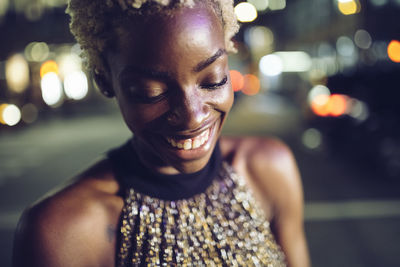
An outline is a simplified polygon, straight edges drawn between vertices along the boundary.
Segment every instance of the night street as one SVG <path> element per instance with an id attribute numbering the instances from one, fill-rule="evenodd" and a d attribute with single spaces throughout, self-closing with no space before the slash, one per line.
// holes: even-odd
<path id="1" fill-rule="evenodd" d="M 394 180 L 382 180 L 378 177 L 372 177 L 371 172 L 360 170 L 352 166 L 351 162 L 345 162 L 339 158 L 306 150 L 301 144 L 300 136 L 302 126 L 296 123 L 295 109 L 280 113 L 278 117 L 256 109 L 255 99 L 245 99 L 236 106 L 225 128 L 226 134 L 279 134 L 294 150 L 302 175 L 306 199 L 305 220 L 306 230 L 313 266 L 338 267 L 336 266 L 361 267 L 400 266 L 400 247 L 397 242 L 400 237 L 400 192 L 399 182 Z M 0 137 L 0 230 L 2 251 L 0 261 L 3 266 L 10 266 L 13 234 L 18 218 L 23 209 L 42 195 L 89 165 L 107 150 L 122 143 L 128 138 L 129 134 L 117 112 L 113 109 L 109 112 L 90 112 L 69 118 L 50 118 L 21 131 L 2 133 Z M 252 103 L 253 110 L 246 109 L 246 102 Z"/>

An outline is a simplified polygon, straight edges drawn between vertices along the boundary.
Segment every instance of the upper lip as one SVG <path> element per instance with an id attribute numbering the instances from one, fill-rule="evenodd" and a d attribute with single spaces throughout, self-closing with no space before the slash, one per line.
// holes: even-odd
<path id="1" fill-rule="evenodd" d="M 207 120 L 199 127 L 195 129 L 191 130 L 169 133 L 165 134 L 165 132 L 163 135 L 174 138 L 175 139 L 189 139 L 197 136 L 206 130 L 210 128 L 215 124 L 218 119 L 219 118 L 214 118 L 216 119 L 211 119 Z"/>

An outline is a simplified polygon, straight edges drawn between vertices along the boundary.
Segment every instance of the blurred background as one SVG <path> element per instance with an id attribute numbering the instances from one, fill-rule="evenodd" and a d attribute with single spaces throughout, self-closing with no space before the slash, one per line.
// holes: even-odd
<path id="1" fill-rule="evenodd" d="M 400 115 L 400 0 L 250 0 L 235 2 L 235 13 L 243 25 L 235 41 L 239 53 L 230 56 L 231 76 L 236 98 L 230 117 L 224 129 L 226 135 L 274 135 L 287 142 L 295 154 L 303 180 L 305 195 L 305 225 L 313 266 L 400 266 Z M 91 75 L 85 69 L 80 55 L 81 51 L 68 30 L 68 16 L 64 14 L 67 0 L 0 0 L 0 248 L 0 261 L 2 266 L 10 266 L 13 234 L 18 219 L 23 209 L 42 195 L 85 168 L 109 149 L 123 143 L 129 136 L 114 100 L 105 99 L 93 86 Z"/>

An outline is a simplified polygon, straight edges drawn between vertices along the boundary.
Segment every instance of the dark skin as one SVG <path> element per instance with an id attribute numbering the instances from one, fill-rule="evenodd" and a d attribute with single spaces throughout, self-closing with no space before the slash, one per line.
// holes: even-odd
<path id="1" fill-rule="evenodd" d="M 157 16 L 148 20 L 145 26 L 137 22 L 120 27 L 117 48 L 107 52 L 106 57 L 110 71 L 96 77 L 102 91 L 111 90 L 115 95 L 126 123 L 135 135 L 132 145 L 140 153 L 142 162 L 154 170 L 165 174 L 194 172 L 205 166 L 219 137 L 222 125 L 232 105 L 233 95 L 230 84 L 223 30 L 220 20 L 209 7 L 197 6 L 191 9 L 177 10 L 172 18 Z M 67 185 L 43 199 L 25 212 L 22 217 L 17 231 L 14 250 L 14 266 L 115 266 L 117 229 L 123 204 L 122 190 L 115 178 L 107 159 L 102 159 Z M 289 265 L 297 267 L 309 266 L 309 262 L 302 221 L 303 198 L 300 177 L 290 150 L 278 140 L 266 138 L 231 138 L 221 137 L 220 142 L 223 158 L 230 163 L 237 172 L 244 177 L 270 221 L 277 240 L 286 254 Z M 196 136 L 207 130 L 211 132 L 208 141 L 198 149 L 184 150 L 170 147 L 164 138 L 188 139 Z"/>

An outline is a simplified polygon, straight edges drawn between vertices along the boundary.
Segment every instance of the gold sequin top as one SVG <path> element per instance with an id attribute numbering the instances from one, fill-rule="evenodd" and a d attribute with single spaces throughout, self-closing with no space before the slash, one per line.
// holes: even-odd
<path id="1" fill-rule="evenodd" d="M 217 176 L 206 190 L 189 198 L 173 201 L 156 198 L 137 192 L 131 188 L 127 188 L 125 203 L 122 212 L 120 234 L 120 244 L 117 259 L 117 266 L 252 266 L 266 266 L 271 267 L 286 266 L 284 255 L 271 232 L 269 223 L 266 219 L 264 213 L 257 205 L 244 181 L 228 164 L 224 162 Z"/>

